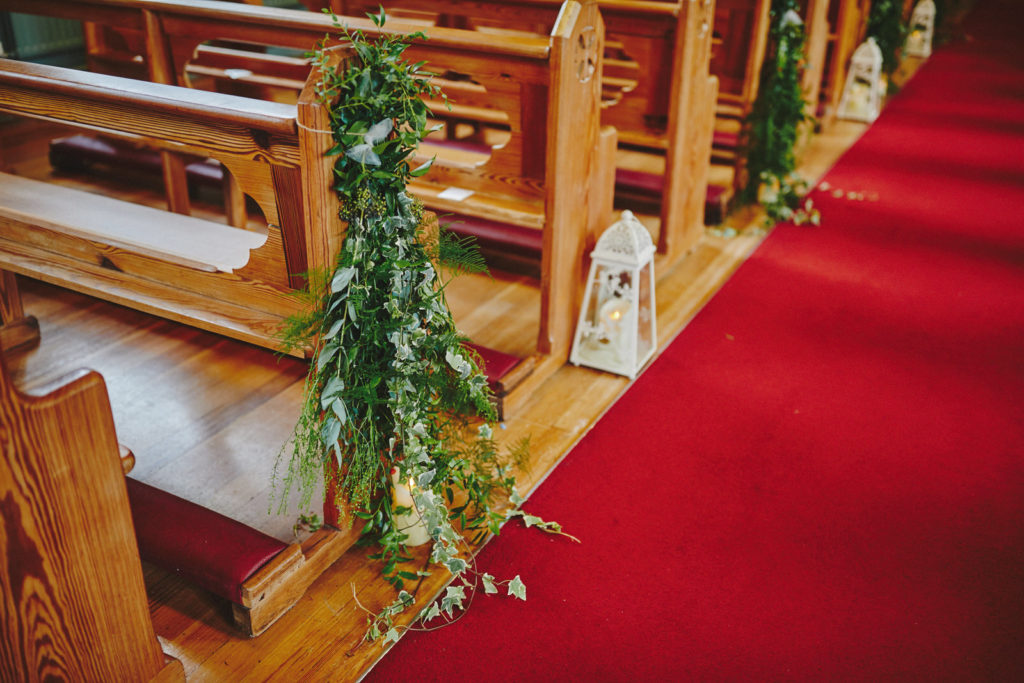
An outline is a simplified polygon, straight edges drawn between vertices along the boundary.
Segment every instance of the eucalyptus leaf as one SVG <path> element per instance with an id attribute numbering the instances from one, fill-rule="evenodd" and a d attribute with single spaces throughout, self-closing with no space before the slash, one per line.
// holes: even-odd
<path id="1" fill-rule="evenodd" d="M 344 401 L 340 398 L 338 398 L 331 403 L 331 410 L 337 417 L 339 421 L 343 424 L 348 421 L 348 417 L 346 407 Z"/>
<path id="2" fill-rule="evenodd" d="M 350 266 L 337 269 L 331 282 L 330 290 L 332 294 L 336 294 L 346 289 L 349 285 L 357 271 L 355 267 Z"/>

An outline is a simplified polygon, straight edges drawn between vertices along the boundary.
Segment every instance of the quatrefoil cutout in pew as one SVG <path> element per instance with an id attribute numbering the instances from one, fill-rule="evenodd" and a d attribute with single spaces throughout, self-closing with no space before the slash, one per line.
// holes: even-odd
<path id="1" fill-rule="evenodd" d="M 575 66 L 578 80 L 582 83 L 586 83 L 590 81 L 596 71 L 597 61 L 598 57 L 597 52 L 597 39 L 596 30 L 592 27 L 585 27 L 578 37 L 577 55 Z"/>

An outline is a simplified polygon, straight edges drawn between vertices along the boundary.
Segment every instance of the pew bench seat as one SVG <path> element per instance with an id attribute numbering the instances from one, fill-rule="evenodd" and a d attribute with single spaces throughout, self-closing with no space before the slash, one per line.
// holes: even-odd
<path id="1" fill-rule="evenodd" d="M 8 174 L 0 174 L 0 222 L 7 227 L 18 223 L 156 258 L 165 261 L 207 272 L 232 272 L 248 264 L 251 250 L 261 247 L 267 240 L 266 233 L 244 230 L 202 219 L 168 212 L 54 184 Z"/>

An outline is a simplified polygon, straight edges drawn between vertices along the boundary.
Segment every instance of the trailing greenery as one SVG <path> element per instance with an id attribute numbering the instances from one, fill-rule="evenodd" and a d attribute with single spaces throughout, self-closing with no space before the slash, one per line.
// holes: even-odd
<path id="1" fill-rule="evenodd" d="M 770 222 L 790 220 L 798 224 L 806 222 L 819 223 L 820 217 L 810 200 L 803 199 L 807 184 L 795 173 L 796 162 L 794 152 L 802 124 L 810 119 L 801 85 L 806 37 L 804 26 L 797 12 L 797 0 L 772 0 L 769 45 L 760 76 L 758 95 L 748 119 L 749 135 L 747 150 L 747 178 L 739 198 L 746 203 L 760 202 L 765 209 Z"/>
<path id="2" fill-rule="evenodd" d="M 901 0 L 872 0 L 867 27 L 867 36 L 874 38 L 881 51 L 883 59 L 883 72 L 891 77 L 899 65 L 899 52 L 903 45 L 907 34 L 907 27 L 903 19 L 903 5 Z"/>
<path id="3" fill-rule="evenodd" d="M 382 560 L 384 576 L 401 592 L 396 602 L 371 617 L 368 637 L 398 638 L 393 619 L 414 601 L 404 588 L 407 581 L 419 580 L 425 573 L 409 567 L 405 544 L 408 537 L 395 523 L 398 515 L 419 515 L 434 542 L 429 560 L 456 575 L 448 597 L 433 608 L 449 615 L 463 605 L 457 594 L 475 585 L 469 563 L 459 555 L 465 544 L 456 526 L 477 542 L 512 516 L 522 516 L 512 470 L 526 453 L 526 442 L 501 452 L 494 441 L 491 424 L 496 419 L 492 396 L 477 359 L 455 327 L 445 299 L 446 274 L 481 270 L 480 256 L 466 243 L 442 233 L 433 244 L 421 234 L 422 205 L 405 191 L 409 180 L 428 171 L 431 161 L 413 169 L 409 161 L 428 129 L 425 97 L 441 96 L 421 64 L 410 64 L 402 57 L 410 38 L 425 38 L 422 34 L 387 36 L 371 43 L 363 34 L 340 27 L 350 59 L 335 68 L 330 48 L 322 45 L 310 56 L 322 74 L 317 93 L 330 107 L 331 128 L 336 144 L 327 154 L 336 156 L 334 187 L 342 203 L 341 216 L 348 226 L 336 267 L 330 276 L 310 274 L 311 314 L 292 320 L 284 335 L 287 345 L 314 344 L 315 354 L 305 386 L 305 401 L 288 451 L 283 451 L 275 473 L 282 510 L 292 489 L 297 487 L 304 507 L 321 485 L 332 486 L 366 524 L 361 541 L 379 548 L 370 558 Z M 393 507 L 392 468 L 403 486 L 408 486 L 416 508 Z M 511 594 L 526 598 L 517 576 L 509 584 Z M 384 10 L 370 17 L 379 28 L 384 26 Z M 536 526 L 560 533 L 558 526 L 537 520 Z M 443 257 L 450 266 L 439 272 L 433 264 Z"/>

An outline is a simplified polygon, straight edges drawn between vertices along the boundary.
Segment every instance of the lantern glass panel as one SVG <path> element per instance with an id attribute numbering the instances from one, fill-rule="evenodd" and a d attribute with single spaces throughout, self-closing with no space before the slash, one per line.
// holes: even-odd
<path id="1" fill-rule="evenodd" d="M 638 331 L 636 357 L 633 362 L 637 364 L 643 363 L 652 352 L 655 346 L 652 304 L 653 298 L 651 290 L 653 264 L 649 261 L 640 268 L 637 284 L 638 294 L 637 304 L 638 312 Z"/>
<path id="2" fill-rule="evenodd" d="M 630 270 L 598 263 L 591 281 L 587 309 L 584 316 L 578 349 L 579 361 L 588 365 L 611 370 L 630 369 L 635 362 L 631 355 L 631 334 L 635 328 L 633 278 Z"/>

